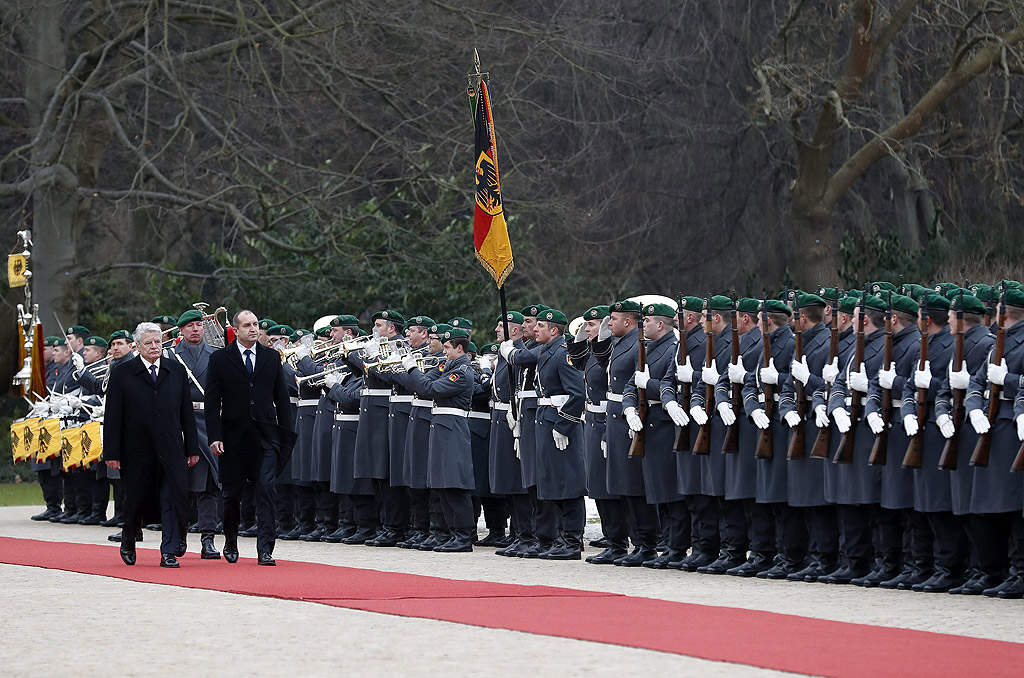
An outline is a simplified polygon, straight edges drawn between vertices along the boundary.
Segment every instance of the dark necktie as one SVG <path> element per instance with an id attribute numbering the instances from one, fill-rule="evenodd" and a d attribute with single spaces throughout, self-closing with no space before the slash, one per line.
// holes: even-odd
<path id="1" fill-rule="evenodd" d="M 157 366 L 155 365 L 151 365 L 149 369 L 154 383 L 157 381 L 158 372 L 157 371 Z"/>
<path id="2" fill-rule="evenodd" d="M 252 360 L 252 350 L 247 348 L 244 352 L 245 358 L 245 364 L 248 371 L 251 376 L 254 370 L 254 366 Z"/>

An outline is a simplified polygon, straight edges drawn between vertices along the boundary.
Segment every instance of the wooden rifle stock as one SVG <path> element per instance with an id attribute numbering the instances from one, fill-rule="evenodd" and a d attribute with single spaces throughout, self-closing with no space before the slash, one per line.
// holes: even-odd
<path id="1" fill-rule="evenodd" d="M 922 464 L 924 428 L 926 424 L 927 410 L 928 388 L 917 388 L 917 409 L 918 431 L 910 440 L 902 462 L 903 468 L 920 469 Z M 923 297 L 921 309 L 922 313 L 921 318 L 922 329 L 918 370 L 924 370 L 928 362 L 929 338 L 927 331 L 928 315 L 927 294 Z"/>
<path id="2" fill-rule="evenodd" d="M 1001 386 L 989 383 L 990 391 L 988 417 L 990 428 L 986 433 L 979 435 L 975 448 L 970 459 L 970 466 L 987 467 L 989 463 L 991 445 L 992 429 L 995 425 L 1000 405 Z M 1005 324 L 1006 316 L 1005 287 L 1001 292 L 998 327 L 991 363 L 997 365 L 1002 363 L 1005 339 Z"/>
<path id="3" fill-rule="evenodd" d="M 832 463 L 852 463 L 856 436 L 857 424 L 862 415 L 862 400 L 861 393 L 852 389 L 848 389 L 851 401 L 850 410 L 850 429 L 841 438 L 835 455 Z M 865 346 L 864 323 L 864 304 L 862 296 L 860 303 L 860 313 L 856 319 L 856 340 L 854 362 L 857 370 L 863 369 Z M 867 288 L 864 295 L 869 293 Z"/>
<path id="4" fill-rule="evenodd" d="M 869 465 L 885 465 L 887 461 L 888 434 L 892 402 L 892 390 L 883 388 L 881 396 L 881 415 L 883 423 L 883 429 L 876 437 L 868 461 Z M 894 369 L 892 339 L 893 341 L 891 298 L 891 292 L 889 292 L 885 320 L 885 331 L 883 355 L 883 366 L 887 369 Z"/>
<path id="5" fill-rule="evenodd" d="M 831 443 L 831 422 L 824 427 L 819 429 L 817 436 L 811 451 L 811 457 L 815 459 L 827 459 Z M 836 300 L 832 308 L 832 316 L 830 324 L 830 347 L 828 363 L 829 365 L 838 357 L 838 324 L 839 302 L 839 292 L 837 291 Z M 826 404 L 831 391 L 831 385 L 827 385 L 826 390 Z"/>
<path id="6" fill-rule="evenodd" d="M 677 427 L 675 440 L 673 446 L 673 451 L 685 451 L 690 449 L 689 425 L 685 426 Z M 680 336 L 677 360 L 679 365 L 685 364 L 688 358 L 687 333 L 684 328 L 684 321 L 680 320 Z M 691 383 L 680 383 L 680 394 L 682 398 L 682 407 L 685 413 L 689 414 L 691 395 Z M 679 309 L 680 318 L 683 318 L 683 309 L 680 304 Z"/>
<path id="7" fill-rule="evenodd" d="M 628 453 L 629 458 L 642 458 L 645 453 L 645 438 L 646 420 L 648 407 L 646 389 L 636 388 L 637 396 L 637 412 L 642 424 L 640 431 L 635 432 Z M 646 340 L 644 334 L 642 314 L 638 327 L 638 370 L 643 371 L 646 367 Z"/>
<path id="8" fill-rule="evenodd" d="M 732 425 L 727 427 L 726 433 L 722 448 L 723 453 L 739 452 L 739 418 L 742 411 L 742 384 L 731 384 L 731 402 L 736 419 Z M 731 364 L 740 364 L 740 354 L 737 311 L 735 295 L 734 294 L 731 313 Z"/>
<path id="9" fill-rule="evenodd" d="M 939 470 L 957 470 L 960 445 L 959 433 L 963 420 L 963 404 L 965 392 L 959 389 L 952 389 L 952 410 L 951 417 L 954 428 L 953 435 L 947 440 L 941 453 L 938 466 Z M 963 369 L 964 355 L 963 300 L 963 288 L 959 294 L 959 306 L 957 310 L 957 319 L 953 366 L 953 370 L 958 372 Z"/>
<path id="10" fill-rule="evenodd" d="M 693 454 L 706 455 L 710 453 L 711 421 L 714 398 L 714 386 L 705 384 L 705 401 L 704 405 L 707 418 L 706 424 L 700 426 L 697 438 L 692 449 Z M 704 366 L 711 367 L 714 360 L 714 335 L 712 331 L 711 298 L 710 293 L 705 306 L 705 338 L 706 352 Z"/>
<path id="11" fill-rule="evenodd" d="M 806 413 L 805 387 L 801 381 L 794 378 L 796 405 L 796 411 L 800 419 L 798 425 L 793 429 L 787 452 L 787 460 L 803 459 L 805 455 L 805 441 L 804 420 Z M 794 325 L 795 329 L 794 336 L 794 361 L 801 362 L 804 356 L 800 315 L 799 294 L 794 294 L 795 303 L 794 314 L 796 319 Z"/>
<path id="12" fill-rule="evenodd" d="M 769 427 L 760 431 L 755 451 L 755 458 L 772 460 L 774 454 L 772 426 L 769 422 Z M 766 299 L 763 300 L 762 307 L 762 359 L 763 367 L 768 367 L 772 358 Z M 764 404 L 764 411 L 771 423 L 774 403 L 774 386 L 770 384 L 763 384 Z"/>

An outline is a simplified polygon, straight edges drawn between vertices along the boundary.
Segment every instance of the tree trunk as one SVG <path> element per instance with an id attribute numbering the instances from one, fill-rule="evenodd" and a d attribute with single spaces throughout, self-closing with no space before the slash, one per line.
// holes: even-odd
<path id="1" fill-rule="evenodd" d="M 839 283 L 839 259 L 833 233 L 833 220 L 831 212 L 821 201 L 798 205 L 795 198 L 790 214 L 795 256 L 791 264 L 794 284 L 800 289 L 813 290 L 820 285 L 832 286 Z"/>

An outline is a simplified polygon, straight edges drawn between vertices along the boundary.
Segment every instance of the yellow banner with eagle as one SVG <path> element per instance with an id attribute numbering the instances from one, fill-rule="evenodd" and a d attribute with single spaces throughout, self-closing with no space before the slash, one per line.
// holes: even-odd
<path id="1" fill-rule="evenodd" d="M 497 160 L 496 145 L 488 86 L 481 78 L 478 82 L 479 91 L 476 95 L 475 124 L 475 174 L 476 186 L 474 220 L 474 241 L 477 258 L 492 276 L 500 289 L 514 266 L 512 250 L 503 211 Z"/>

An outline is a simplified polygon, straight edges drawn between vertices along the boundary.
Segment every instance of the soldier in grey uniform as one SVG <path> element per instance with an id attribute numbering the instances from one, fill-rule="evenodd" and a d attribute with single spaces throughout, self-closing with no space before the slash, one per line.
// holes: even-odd
<path id="1" fill-rule="evenodd" d="M 204 405 L 206 377 L 210 356 L 216 349 L 205 342 L 202 312 L 196 309 L 191 309 L 179 315 L 177 323 L 182 339 L 173 349 L 173 356 L 185 369 L 189 384 L 196 423 L 200 453 L 198 462 L 188 469 L 188 490 L 191 502 L 195 503 L 197 511 L 195 530 L 201 534 L 201 558 L 206 559 L 220 559 L 220 554 L 213 543 L 219 517 L 218 499 L 220 490 L 217 457 L 211 452 L 207 435 Z"/>
<path id="2" fill-rule="evenodd" d="M 491 380 L 494 372 L 489 366 L 492 359 L 498 355 L 496 344 L 485 345 L 485 350 L 490 349 L 490 356 L 481 355 L 475 344 L 471 341 L 469 346 L 471 365 L 473 369 L 475 382 L 472 409 L 469 416 L 472 441 L 474 476 L 474 490 L 473 497 L 474 515 L 477 520 L 482 512 L 488 532 L 483 539 L 476 539 L 473 545 L 502 547 L 512 542 L 501 543 L 506 539 L 505 529 L 508 519 L 508 512 L 504 496 L 496 495 L 490 491 L 489 455 Z M 457 317 L 453 322 L 466 321 Z"/>
<path id="3" fill-rule="evenodd" d="M 109 336 L 108 341 L 111 361 L 107 372 L 108 376 L 111 370 L 134 357 L 131 346 L 133 339 L 129 331 L 121 329 L 114 332 Z M 123 513 L 124 491 L 119 470 L 111 469 L 104 464 L 99 464 L 111 485 L 114 501 L 114 512 L 111 518 L 99 524 L 105 527 L 120 527 L 123 523 Z M 117 533 L 116 535 L 109 535 L 108 540 L 119 541 L 121 534 Z"/>
<path id="4" fill-rule="evenodd" d="M 305 541 L 318 541 L 331 532 L 326 529 L 332 507 L 329 492 L 331 433 L 333 426 L 333 409 L 328 410 L 322 388 L 306 380 L 299 384 L 299 398 L 296 422 L 297 443 L 292 456 L 292 474 L 309 489 L 301 490 L 311 494 L 314 508 L 312 525 L 308 521 L 308 513 L 304 518 L 303 530 L 297 537 Z M 321 373 L 328 366 L 325 360 L 314 360 L 308 353 L 308 348 L 300 346 L 297 354 L 302 356 L 295 365 L 296 376 L 312 377 Z M 315 334 L 319 340 L 329 340 L 331 327 L 319 328 Z"/>

